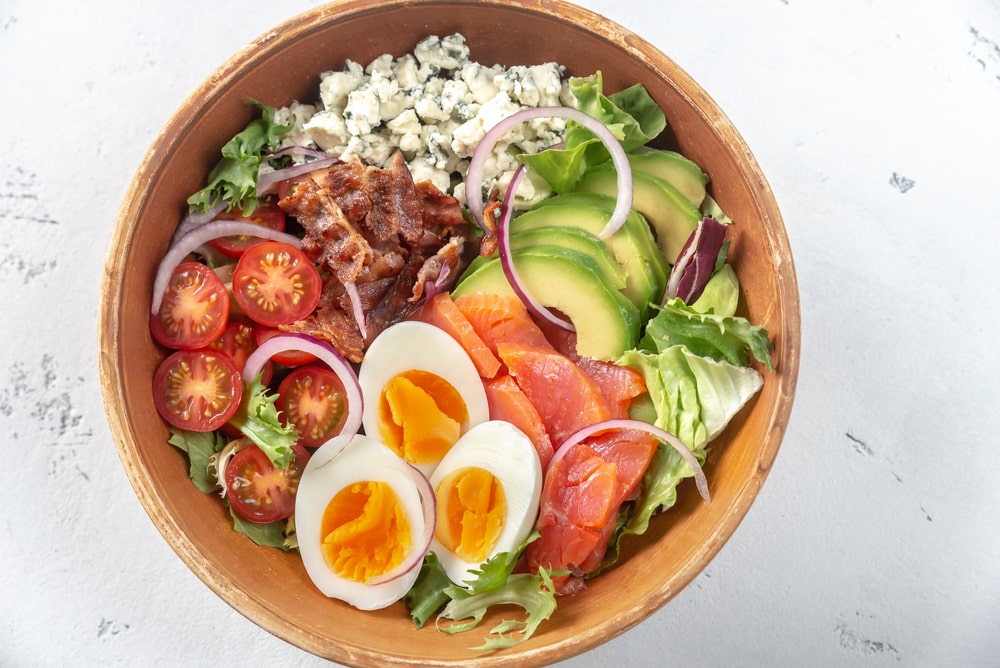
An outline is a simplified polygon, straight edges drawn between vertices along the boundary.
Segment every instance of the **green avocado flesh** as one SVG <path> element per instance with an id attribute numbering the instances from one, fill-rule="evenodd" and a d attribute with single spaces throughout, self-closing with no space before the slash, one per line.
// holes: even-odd
<path id="1" fill-rule="evenodd" d="M 634 172 L 639 172 L 662 179 L 670 184 L 696 207 L 700 207 L 706 195 L 706 186 L 708 182 L 708 177 L 697 164 L 677 152 L 662 150 L 652 150 L 644 152 L 629 154 L 628 159 Z"/>
<path id="2" fill-rule="evenodd" d="M 614 361 L 637 344 L 641 317 L 637 307 L 617 290 L 607 284 L 596 261 L 586 254 L 559 246 L 541 245 L 512 250 L 512 258 L 526 287 L 537 300 L 546 307 L 558 310 L 572 322 L 577 332 L 577 351 L 579 355 L 606 361 Z M 454 296 L 476 293 L 514 295 L 503 271 L 499 257 L 483 260 L 465 275 L 453 291 Z"/>
<path id="3" fill-rule="evenodd" d="M 609 286 L 621 290 L 626 286 L 626 272 L 618 262 L 605 243 L 589 232 L 575 227 L 553 226 L 545 226 L 512 232 L 510 236 L 510 247 L 514 250 L 532 246 L 545 245 L 557 246 L 580 252 L 591 257 L 596 262 Z"/>
<path id="4" fill-rule="evenodd" d="M 663 179 L 633 170 L 633 199 L 632 208 L 642 214 L 653 228 L 659 247 L 670 264 L 675 262 L 682 248 L 701 217 L 697 208 L 675 188 Z M 601 166 L 587 172 L 577 186 L 578 190 L 612 196 L 617 193 L 617 176 L 612 167 Z"/>
<path id="5" fill-rule="evenodd" d="M 665 288 L 668 269 L 665 259 L 657 246 L 647 223 L 639 214 L 632 212 L 621 229 L 604 242 L 625 273 L 625 285 L 621 292 L 644 314 L 650 301 L 659 303 Z M 573 227 L 584 231 L 596 237 L 606 226 L 614 206 L 614 198 L 584 193 L 568 193 L 544 200 L 529 211 L 511 220 L 511 235 L 531 229 L 556 226 Z"/>

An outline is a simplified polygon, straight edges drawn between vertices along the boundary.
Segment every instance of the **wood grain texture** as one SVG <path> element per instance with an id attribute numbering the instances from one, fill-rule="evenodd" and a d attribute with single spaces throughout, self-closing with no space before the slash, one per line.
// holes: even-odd
<path id="1" fill-rule="evenodd" d="M 667 56 L 634 34 L 600 16 L 559 0 L 413 0 L 390 2 L 355 0 L 323 6 L 276 27 L 224 63 L 177 111 L 154 142 L 135 175 L 120 210 L 106 262 L 99 327 L 101 381 L 109 422 L 124 468 L 152 522 L 186 565 L 232 607 L 270 632 L 306 650 L 346 665 L 467 666 L 546 664 L 579 654 L 629 629 L 670 600 L 704 568 L 732 534 L 752 504 L 777 455 L 791 411 L 799 364 L 799 306 L 794 264 L 779 210 L 763 175 L 742 138 L 711 98 Z M 527 64 L 553 60 L 567 65 L 572 75 L 602 70 L 607 91 L 642 82 L 666 112 L 670 128 L 659 144 L 682 152 L 700 164 L 711 177 L 711 193 L 734 220 L 732 258 L 743 285 L 745 314 L 768 329 L 775 343 L 776 371 L 767 375 L 763 389 L 713 445 L 707 469 L 713 500 L 704 506 L 690 485 L 683 484 L 676 508 L 654 520 L 647 534 L 627 543 L 621 564 L 590 583 L 584 594 L 561 601 L 555 616 L 529 641 L 509 651 L 485 656 L 468 648 L 479 640 L 476 632 L 451 637 L 429 628 L 416 632 L 402 602 L 380 612 L 362 612 L 322 596 L 310 583 L 297 555 L 257 547 L 233 530 L 222 506 L 214 496 L 199 493 L 190 482 L 183 454 L 166 444 L 167 430 L 154 409 L 149 382 L 162 355 L 149 336 L 147 316 L 153 273 L 184 210 L 187 195 L 199 189 L 221 146 L 252 118 L 251 98 L 273 105 L 316 98 L 319 72 L 340 67 L 346 58 L 365 63 L 382 53 L 405 54 L 426 34 L 464 33 L 476 61 Z"/>

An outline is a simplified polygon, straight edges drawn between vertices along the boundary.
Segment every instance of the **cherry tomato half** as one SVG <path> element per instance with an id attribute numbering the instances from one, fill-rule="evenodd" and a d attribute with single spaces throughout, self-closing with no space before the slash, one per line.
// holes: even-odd
<path id="1" fill-rule="evenodd" d="M 322 285 L 318 270 L 300 249 L 281 242 L 265 241 L 253 245 L 243 253 L 234 271 L 232 286 L 234 298 L 244 313 L 256 323 L 272 327 L 297 321 L 312 312 L 319 303 Z"/>
<path id="2" fill-rule="evenodd" d="M 303 351 L 293 350 L 287 350 L 274 354 L 271 358 L 272 361 L 278 364 L 291 367 L 297 367 L 317 361 L 316 356 Z M 268 339 L 274 336 L 282 333 L 280 329 L 261 326 L 257 326 L 255 329 L 256 342 L 258 346 Z"/>
<path id="3" fill-rule="evenodd" d="M 300 437 L 299 443 L 307 447 L 318 447 L 340 432 L 347 413 L 345 390 L 337 374 L 323 364 L 311 364 L 296 368 L 283 379 L 279 386 L 276 405 L 284 422 L 292 425 Z"/>
<path id="4" fill-rule="evenodd" d="M 238 369 L 242 372 L 248 358 L 258 345 L 256 332 L 257 327 L 251 323 L 232 319 L 226 326 L 221 336 L 210 344 L 209 347 L 229 354 L 232 358 Z M 262 382 L 266 385 L 270 382 L 273 372 L 273 365 L 270 361 L 264 364 Z M 254 379 L 247 379 L 248 382 Z"/>
<path id="5" fill-rule="evenodd" d="M 230 302 L 226 287 L 213 270 L 204 264 L 192 261 L 179 264 L 173 273 L 165 291 L 158 313 L 150 315 L 150 330 L 155 340 L 164 346 L 176 349 L 195 349 L 205 347 L 221 335 L 226 325 L 230 310 Z"/>
<path id="6" fill-rule="evenodd" d="M 217 219 L 232 220 L 257 223 L 278 231 L 284 231 L 286 226 L 286 213 L 275 204 L 261 204 L 248 216 L 244 216 L 238 208 L 218 214 Z M 228 257 L 239 258 L 245 250 L 261 240 L 256 237 L 237 235 L 214 239 L 210 242 L 215 248 Z"/>
<path id="7" fill-rule="evenodd" d="M 226 497 L 235 512 L 249 522 L 268 523 L 286 519 L 294 513 L 295 495 L 302 472 L 309 458 L 309 452 L 301 445 L 292 446 L 293 457 L 288 469 L 277 469 L 270 461 L 265 453 L 257 446 L 252 444 L 236 453 L 226 467 L 225 476 L 227 489 Z"/>
<path id="8" fill-rule="evenodd" d="M 242 399 L 243 385 L 240 372 L 229 355 L 210 348 L 195 350 L 182 350 L 169 355 L 159 366 L 153 378 L 153 394 L 155 407 L 165 421 L 176 427 L 187 430 L 203 432 L 217 430 L 236 413 Z"/>

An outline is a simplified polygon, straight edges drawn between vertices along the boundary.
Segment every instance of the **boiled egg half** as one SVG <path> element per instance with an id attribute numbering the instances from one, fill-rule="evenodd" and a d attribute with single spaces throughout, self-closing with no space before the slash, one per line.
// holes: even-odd
<path id="1" fill-rule="evenodd" d="M 437 501 L 436 526 L 431 546 L 450 580 L 460 585 L 473 579 L 483 563 L 498 553 L 515 551 L 527 537 L 535 524 L 542 485 L 542 471 L 536 451 L 530 439 L 520 430 L 508 422 L 492 420 L 474 426 L 460 438 L 440 462 L 430 479 Z"/>
<path id="2" fill-rule="evenodd" d="M 416 321 L 404 321 L 388 327 L 373 340 L 365 354 L 358 377 L 363 399 L 363 428 L 368 436 L 382 441 L 401 457 L 428 476 L 457 440 L 472 427 L 489 419 L 489 409 L 485 390 L 474 364 L 459 343 L 444 331 L 432 325 Z"/>
<path id="3" fill-rule="evenodd" d="M 434 498 L 427 479 L 377 440 L 363 435 L 356 435 L 344 446 L 333 441 L 321 446 L 303 471 L 296 494 L 295 525 L 300 554 L 307 573 L 317 588 L 327 596 L 341 600 L 363 610 L 382 609 L 403 597 L 416 580 L 430 543 L 434 522 Z M 325 448 L 341 449 L 338 453 L 323 452 Z"/>

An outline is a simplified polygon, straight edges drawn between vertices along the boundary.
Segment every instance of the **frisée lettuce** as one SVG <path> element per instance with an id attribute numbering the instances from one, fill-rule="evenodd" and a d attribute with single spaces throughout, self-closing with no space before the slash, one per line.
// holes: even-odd
<path id="1" fill-rule="evenodd" d="M 539 569 L 538 573 L 512 573 L 525 546 L 539 536 L 536 530 L 516 550 L 499 553 L 484 563 L 477 572 L 477 577 L 460 586 L 449 580 L 436 555 L 432 552 L 425 556 L 420 575 L 405 598 L 417 628 L 421 628 L 436 612 L 436 625 L 439 630 L 450 633 L 457 633 L 471 630 L 481 623 L 489 609 L 494 606 L 518 606 L 526 613 L 523 619 L 506 619 L 491 629 L 483 644 L 474 649 L 487 651 L 514 646 L 528 639 L 542 622 L 551 617 L 557 606 L 551 575 L 546 569 Z"/>
<path id="2" fill-rule="evenodd" d="M 250 121 L 243 131 L 234 136 L 221 150 L 222 157 L 209 174 L 209 183 L 201 190 L 189 197 L 188 202 L 191 211 L 207 211 L 220 202 L 227 202 L 227 211 L 237 206 L 245 216 L 251 213 L 258 206 L 257 185 L 258 171 L 268 149 L 278 144 L 279 138 L 290 130 L 292 126 L 280 125 L 274 122 L 275 109 L 259 102 L 252 101 L 261 111 L 261 116 Z"/>
<path id="3" fill-rule="evenodd" d="M 293 457 L 292 447 L 297 443 L 299 436 L 292 425 L 282 424 L 276 406 L 277 394 L 268 394 L 267 387 L 262 383 L 262 379 L 260 375 L 246 388 L 246 398 L 235 416 L 229 421 L 261 449 L 276 468 L 287 469 Z"/>

